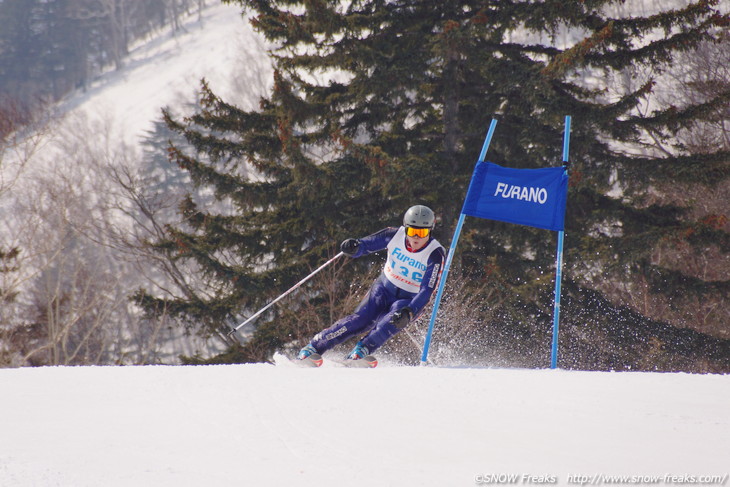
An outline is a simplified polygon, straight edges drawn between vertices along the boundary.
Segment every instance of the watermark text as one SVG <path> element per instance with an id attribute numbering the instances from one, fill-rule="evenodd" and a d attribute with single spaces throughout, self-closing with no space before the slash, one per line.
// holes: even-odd
<path id="1" fill-rule="evenodd" d="M 655 485 L 678 486 L 688 485 L 707 486 L 726 486 L 730 477 L 729 473 L 709 475 L 664 473 L 653 475 L 615 475 L 600 473 L 585 474 L 581 473 L 573 473 L 566 475 L 522 473 L 481 473 L 474 476 L 475 485 L 561 485 L 586 486 L 635 485 L 639 486 L 644 485 L 648 486 Z"/>

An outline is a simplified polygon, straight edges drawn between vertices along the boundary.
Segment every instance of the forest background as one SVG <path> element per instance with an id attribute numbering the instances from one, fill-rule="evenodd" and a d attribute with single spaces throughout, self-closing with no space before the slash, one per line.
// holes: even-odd
<path id="1" fill-rule="evenodd" d="M 295 347 L 354 307 L 382 266 L 382 257 L 341 261 L 237 336 L 229 330 L 336 253 L 341 239 L 365 235 L 398 222 L 410 204 L 429 204 L 439 215 L 437 238 L 447 246 L 490 118 L 500 119 L 487 159 L 511 167 L 559 166 L 564 115 L 573 116 L 559 366 L 568 369 L 730 371 L 728 208 L 730 49 L 727 15 L 716 2 L 589 1 L 579 2 L 326 2 L 231 1 L 266 41 L 271 67 L 246 76 L 247 82 L 222 97 L 204 81 L 195 100 L 166 107 L 138 153 L 87 127 L 76 126 L 52 152 L 61 172 L 33 171 L 34 160 L 50 152 L 47 139 L 59 123 L 55 103 L 108 69 L 122 70 L 130 44 L 168 28 L 174 37 L 186 15 L 202 17 L 206 2 L 4 1 L 0 5 L 0 19 L 16 28 L 0 30 L 0 67 L 3 225 L 1 251 L 0 363 L 4 366 L 82 364 L 192 363 L 266 361 L 278 349 Z M 431 355 L 436 364 L 542 367 L 547 366 L 552 319 L 555 235 L 546 231 L 470 218 L 460 241 Z M 381 352 L 404 364 L 416 363 L 425 325 L 422 320 L 390 342 Z"/>

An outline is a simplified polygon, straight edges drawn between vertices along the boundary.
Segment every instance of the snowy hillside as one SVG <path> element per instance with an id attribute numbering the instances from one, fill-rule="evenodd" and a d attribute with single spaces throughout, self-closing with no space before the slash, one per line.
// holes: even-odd
<path id="1" fill-rule="evenodd" d="M 61 112 L 73 117 L 84 113 L 89 119 L 104 122 L 111 120 L 119 131 L 119 136 L 128 143 L 136 143 L 160 116 L 160 108 L 167 106 L 178 106 L 185 102 L 191 102 L 199 89 L 201 79 L 205 78 L 219 95 L 229 98 L 243 108 L 249 109 L 258 105 L 258 97 L 268 89 L 271 70 L 264 41 L 241 15 L 240 6 L 209 2 L 200 19 L 195 13 L 184 23 L 180 33 L 164 32 L 154 39 L 142 42 L 130 54 L 123 69 L 108 72 L 97 79 L 88 91 L 75 94 L 59 107 Z"/>
<path id="2" fill-rule="evenodd" d="M 0 485 L 14 487 L 39 486 L 175 486 L 361 486 L 374 487 L 577 484 L 608 485 L 728 485 L 730 440 L 730 376 L 636 373 L 618 373 L 383 366 L 371 370 L 342 368 L 326 365 L 320 369 L 302 369 L 287 362 L 277 364 L 183 367 L 97 367 L 0 369 L 2 433 L 0 437 Z"/>
<path id="3" fill-rule="evenodd" d="M 272 69 L 266 51 L 267 45 L 242 16 L 240 7 L 210 0 L 199 16 L 196 11 L 183 21 L 177 33 L 170 28 L 150 38 L 140 40 L 124 60 L 123 67 L 105 72 L 89 83 L 89 88 L 70 94 L 55 106 L 50 122 L 8 150 L 3 156 L 4 181 L 18 180 L 17 186 L 24 187 L 23 179 L 35 172 L 46 173 L 59 165 L 67 172 L 70 160 L 81 151 L 95 152 L 95 157 L 114 158 L 123 153 L 127 159 L 140 160 L 140 143 L 161 117 L 161 108 L 169 107 L 176 111 L 185 111 L 187 105 L 196 101 L 202 79 L 206 79 L 215 92 L 245 109 L 256 108 L 260 97 L 270 89 Z"/>

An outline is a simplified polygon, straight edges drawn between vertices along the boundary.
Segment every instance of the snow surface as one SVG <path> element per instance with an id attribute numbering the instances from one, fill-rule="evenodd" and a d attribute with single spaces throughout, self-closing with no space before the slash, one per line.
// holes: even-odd
<path id="1" fill-rule="evenodd" d="M 571 485 L 581 480 L 607 486 L 615 475 L 630 476 L 619 485 L 638 485 L 634 481 L 657 477 L 641 485 L 673 485 L 682 480 L 694 485 L 727 485 L 730 468 L 730 376 L 677 374 L 586 372 L 571 371 L 380 366 L 375 369 L 351 369 L 328 364 L 319 369 L 302 369 L 279 357 L 276 364 L 202 366 L 78 367 L 0 369 L 0 419 L 0 485 L 5 486 L 367 486 L 462 486 L 496 484 L 531 485 Z"/>

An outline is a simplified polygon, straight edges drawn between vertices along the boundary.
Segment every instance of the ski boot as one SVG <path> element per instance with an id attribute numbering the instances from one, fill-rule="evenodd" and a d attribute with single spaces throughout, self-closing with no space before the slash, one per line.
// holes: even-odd
<path id="1" fill-rule="evenodd" d="M 358 342 L 346 358 L 347 365 L 355 367 L 371 368 L 376 367 L 378 363 L 376 358 L 369 354 L 368 348 L 363 345 L 362 342 Z"/>
<path id="2" fill-rule="evenodd" d="M 322 357 L 312 345 L 308 344 L 299 351 L 297 358 L 302 365 L 313 367 L 318 367 L 322 365 L 323 361 Z"/>

